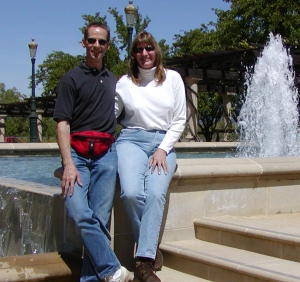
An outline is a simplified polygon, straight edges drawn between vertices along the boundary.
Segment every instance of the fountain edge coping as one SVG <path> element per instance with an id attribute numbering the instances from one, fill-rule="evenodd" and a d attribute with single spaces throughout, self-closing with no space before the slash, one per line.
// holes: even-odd
<path id="1" fill-rule="evenodd" d="M 268 158 L 218 158 L 208 159 L 204 158 L 198 159 L 178 159 L 177 162 L 178 166 L 172 180 L 171 186 L 181 186 L 181 181 L 187 180 L 200 181 L 198 180 L 210 179 L 216 181 L 224 181 L 221 179 L 237 179 L 240 177 L 250 177 L 258 180 L 262 177 L 266 177 L 270 176 L 274 179 L 288 178 L 292 179 L 294 174 L 297 176 L 300 172 L 300 157 L 270 157 Z M 14 188 L 51 196 L 56 195 L 54 194 L 60 195 L 60 187 L 56 187 L 44 185 L 37 183 L 12 178 L 0 177 L 0 186 L 10 188 Z M 60 178 L 59 167 L 54 173 L 53 171 L 55 177 Z"/>
<path id="2" fill-rule="evenodd" d="M 240 142 L 177 142 L 175 145 L 175 149 L 201 149 L 199 148 L 212 149 L 219 148 L 221 149 L 236 148 L 239 143 Z M 25 150 L 29 150 L 36 149 L 34 150 L 53 149 L 59 149 L 58 144 L 56 143 L 0 143 L 0 151 L 3 150 L 18 150 L 20 149 Z"/>

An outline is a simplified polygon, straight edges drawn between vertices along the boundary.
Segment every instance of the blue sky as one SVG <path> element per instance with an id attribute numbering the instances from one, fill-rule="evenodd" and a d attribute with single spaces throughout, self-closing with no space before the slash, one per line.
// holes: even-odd
<path id="1" fill-rule="evenodd" d="M 28 46 L 33 37 L 38 45 L 36 61 L 36 69 L 45 59 L 47 55 L 54 51 L 61 51 L 74 55 L 84 54 L 85 51 L 79 43 L 82 35 L 78 29 L 84 25 L 83 14 L 92 15 L 99 11 L 101 16 L 107 15 L 107 20 L 113 37 L 115 29 L 115 22 L 112 16 L 107 12 L 109 7 L 116 8 L 125 19 L 124 8 L 128 5 L 128 1 L 122 0 L 0 0 L 0 36 L 2 40 L 0 56 L 1 65 L 0 70 L 0 83 L 4 83 L 7 89 L 14 87 L 23 94 L 30 96 L 32 91 L 28 88 L 31 71 L 31 63 Z M 185 1 L 173 0 L 133 0 L 133 6 L 138 7 L 141 14 L 150 18 L 151 22 L 147 30 L 153 34 L 157 40 L 166 39 L 167 44 L 171 45 L 175 34 L 179 34 L 199 27 L 202 23 L 206 24 L 217 19 L 211 8 L 216 8 L 226 10 L 230 8 L 229 4 L 219 0 L 189 0 Z M 41 88 L 39 84 L 36 89 L 36 95 L 40 96 Z"/>

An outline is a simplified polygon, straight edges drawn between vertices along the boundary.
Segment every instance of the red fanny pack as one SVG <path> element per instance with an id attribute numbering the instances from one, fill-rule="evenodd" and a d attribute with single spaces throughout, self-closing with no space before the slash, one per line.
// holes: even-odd
<path id="1" fill-rule="evenodd" d="M 106 152 L 110 147 L 115 140 L 113 136 L 110 134 L 102 132 L 94 131 L 84 131 L 80 132 L 70 133 L 70 143 L 73 149 L 79 154 L 85 157 L 90 158 L 95 158 L 100 156 Z"/>

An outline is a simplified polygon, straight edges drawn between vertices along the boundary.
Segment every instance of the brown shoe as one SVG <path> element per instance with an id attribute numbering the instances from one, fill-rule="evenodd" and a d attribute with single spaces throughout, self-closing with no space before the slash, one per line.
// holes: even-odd
<path id="1" fill-rule="evenodd" d="M 162 269 L 163 263 L 163 256 L 159 249 L 157 249 L 156 255 L 155 259 L 153 263 L 154 271 L 160 271 Z"/>
<path id="2" fill-rule="evenodd" d="M 136 273 L 139 278 L 144 282 L 161 282 L 161 281 L 154 272 L 153 263 L 152 261 L 147 262 L 143 262 L 139 261 L 136 264 L 137 271 Z"/>

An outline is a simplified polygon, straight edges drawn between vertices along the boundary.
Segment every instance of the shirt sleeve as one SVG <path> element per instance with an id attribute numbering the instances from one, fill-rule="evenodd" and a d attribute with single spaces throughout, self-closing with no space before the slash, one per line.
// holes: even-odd
<path id="1" fill-rule="evenodd" d="M 124 105 L 122 99 L 118 93 L 119 92 L 116 92 L 115 99 L 115 114 L 116 118 L 118 118 L 122 112 L 122 111 L 124 107 Z"/>
<path id="2" fill-rule="evenodd" d="M 184 84 L 180 75 L 177 72 L 173 71 L 172 78 L 172 88 L 174 100 L 174 105 L 173 118 L 170 126 L 167 132 L 165 137 L 159 147 L 164 150 L 168 154 L 175 144 L 179 139 L 185 127 L 186 121 L 186 100 L 185 89 Z M 168 73 L 170 70 L 166 72 L 168 76 Z"/>
<path id="3" fill-rule="evenodd" d="M 75 101 L 75 92 L 70 79 L 67 78 L 69 77 L 64 76 L 61 80 L 58 86 L 57 97 L 53 118 L 56 121 L 61 120 L 65 120 L 70 122 L 72 120 L 73 112 Z"/>

